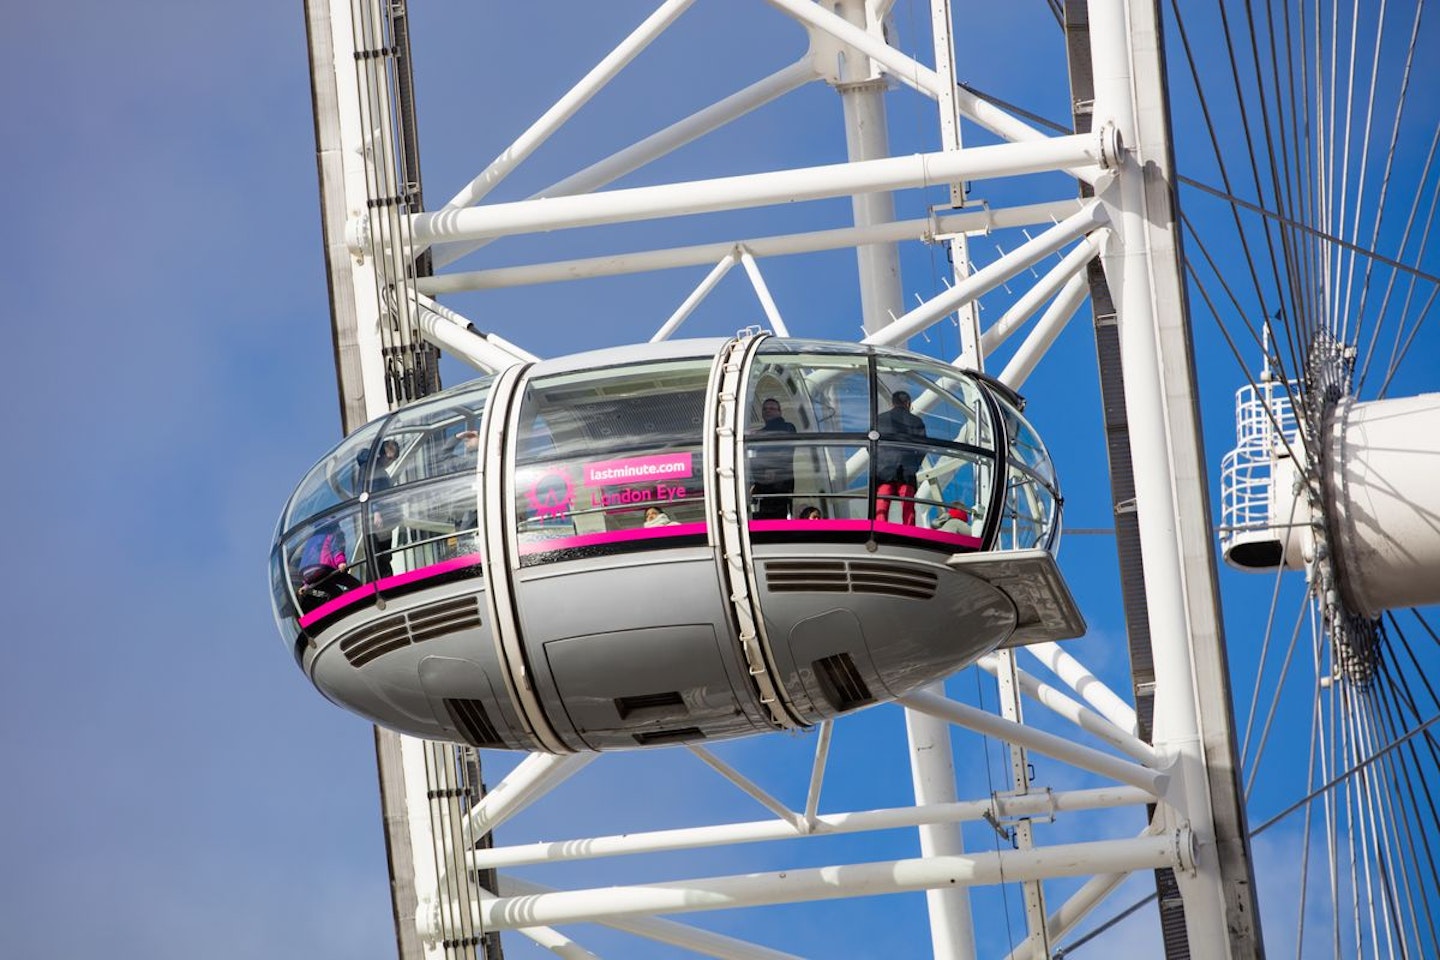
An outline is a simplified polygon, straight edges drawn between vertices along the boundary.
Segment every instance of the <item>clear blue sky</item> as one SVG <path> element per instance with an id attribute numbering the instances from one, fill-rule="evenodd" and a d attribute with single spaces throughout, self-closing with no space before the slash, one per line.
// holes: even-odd
<path id="1" fill-rule="evenodd" d="M 12 192 L 0 238 L 10 462 L 0 478 L 0 498 L 13 509 L 3 584 L 7 662 L 0 674 L 0 957 L 143 959 L 272 957 L 362 960 L 394 956 L 369 727 L 311 690 L 278 640 L 268 609 L 265 563 L 276 516 L 293 483 L 339 435 L 319 223 L 303 14 L 298 0 L 212 5 L 159 1 L 132 6 L 82 1 L 16 6 L 0 36 L 0 80 L 9 94 L 8 140 L 0 164 Z M 490 19 L 452 29 L 464 4 L 415 4 L 422 135 L 443 145 L 423 159 L 429 202 L 444 201 L 643 16 L 650 3 L 577 4 L 541 43 L 530 4 L 488 4 Z M 646 338 L 704 272 L 639 283 L 603 280 L 558 293 L 541 316 L 527 291 L 455 301 L 475 321 L 541 353 Z M 1071 526 L 1109 526 L 1096 405 L 1070 396 L 1093 388 L 1093 351 L 1080 321 L 1057 354 L 1076 375 L 1036 374 L 1030 405 L 1067 485 Z M 976 12 L 1007 41 L 967 44 L 961 76 L 1063 121 L 1063 53 L 1054 24 L 1037 1 L 1012 25 L 1005 10 Z M 514 839 L 618 830 L 608 813 L 621 783 L 699 803 L 711 788 L 648 757 L 627 756 L 592 764 L 573 793 L 548 800 Z M 737 53 L 737 26 L 704 2 L 680 25 L 689 47 L 655 52 L 648 69 L 678 71 L 701 98 L 727 92 L 749 58 L 774 70 L 800 52 L 797 30 Z M 1079 649 L 1124 688 L 1123 628 L 1108 537 L 1070 537 L 1061 555 L 1093 631 Z M 780 119 L 753 118 L 736 129 L 758 167 L 839 160 L 844 149 L 832 94 L 819 88 Z M 585 114 L 497 196 L 520 197 L 652 126 L 627 105 L 629 79 Z M 848 280 L 817 292 L 803 257 L 765 270 L 796 335 L 851 337 L 858 325 Z M 851 767 L 835 806 L 895 803 L 909 784 L 902 758 L 874 759 L 863 746 L 898 729 L 899 712 L 887 709 L 862 722 L 834 765 Z M 753 299 L 737 271 L 696 332 L 726 332 L 754 320 Z M 1226 407 L 1241 376 L 1232 369 L 1206 380 L 1212 467 L 1229 444 Z M 918 897 L 858 905 L 856 914 L 894 925 L 895 956 L 917 941 Z M 761 764 L 782 788 L 809 744 L 736 744 L 728 756 Z M 750 169 L 702 148 L 658 165 L 655 179 Z M 1433 317 L 1404 381 L 1413 390 L 1440 388 Z M 770 854 L 774 866 L 878 855 L 855 845 Z M 1268 598 L 1268 583 L 1245 585 L 1231 614 L 1250 630 Z M 909 290 L 932 291 L 947 267 L 935 257 L 905 262 Z M 658 83 L 648 96 L 656 117 L 679 116 L 682 84 Z M 897 141 L 932 124 L 918 105 L 891 109 Z M 661 224 L 613 233 L 624 248 L 685 234 Z M 526 241 L 495 251 L 496 263 L 550 254 L 547 241 Z M 911 44 L 926 13 L 899 4 L 896 24 Z M 828 914 L 776 913 L 783 923 L 825 923 Z M 953 331 L 925 349 L 953 356 Z M 1044 56 L 1017 53 L 1040 30 Z M 1219 356 L 1213 335 L 1205 337 L 1202 362 Z M 821 214 L 842 224 L 845 205 Z M 661 873 L 688 875 L 678 860 Z"/>

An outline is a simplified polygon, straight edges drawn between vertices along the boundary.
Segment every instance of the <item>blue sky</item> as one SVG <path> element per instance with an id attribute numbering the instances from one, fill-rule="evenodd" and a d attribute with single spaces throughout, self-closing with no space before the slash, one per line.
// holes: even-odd
<path id="1" fill-rule="evenodd" d="M 0 242 L 13 459 L 0 488 L 14 512 L 3 590 L 9 663 L 0 674 L 0 753 L 9 772 L 0 795 L 0 957 L 391 957 L 393 945 L 369 726 L 324 701 L 295 670 L 270 621 L 264 565 L 278 510 L 299 476 L 339 436 L 321 247 L 303 17 L 299 2 L 209 6 L 158 0 L 135 8 L 95 2 L 17 6 L 0 38 L 0 78 L 9 92 L 11 137 L 0 164 L 13 191 Z M 417 66 L 427 198 L 445 200 L 644 15 L 649 3 L 567 4 L 568 21 L 544 29 L 530 5 L 489 4 L 480 23 L 458 3 L 416 4 Z M 518 198 L 707 98 L 799 56 L 798 30 L 749 44 L 732 18 L 703 3 L 676 26 L 678 46 L 661 46 L 495 195 Z M 456 309 L 541 354 L 645 338 L 704 273 L 588 282 L 543 300 L 526 290 L 455 299 Z M 565 793 L 546 799 L 509 840 L 658 826 L 683 803 L 714 803 L 713 789 L 684 766 L 628 755 L 592 764 Z M 1077 321 L 1050 362 L 1075 375 L 1036 374 L 1029 408 L 1066 482 L 1070 526 L 1109 526 L 1092 398 L 1093 347 Z M 1017 12 L 998 4 L 966 15 L 1007 42 L 965 43 L 961 77 L 1063 121 L 1063 47 L 1041 3 Z M 654 180 L 840 160 L 844 146 L 832 93 L 817 86 L 777 117 L 754 116 L 731 134 L 741 152 L 694 147 L 656 166 Z M 797 335 L 853 337 L 857 324 L 846 256 L 767 263 L 766 279 Z M 1061 557 L 1092 628 L 1081 655 L 1124 687 L 1123 628 L 1108 538 L 1072 536 Z M 877 759 L 871 738 L 894 737 L 900 713 L 884 708 L 858 722 L 833 764 L 848 771 L 834 803 L 859 808 L 901 801 L 909 783 L 902 756 Z M 775 937 L 863 920 L 884 929 L 896 956 L 918 942 L 919 898 L 884 898 L 849 907 L 775 910 Z M 604 234 L 498 244 L 491 263 L 636 245 L 691 235 L 663 222 Z M 786 791 L 809 745 L 776 738 L 729 748 Z M 729 332 L 757 314 L 738 270 L 696 320 L 696 333 Z M 1204 376 L 1211 465 L 1224 452 L 1228 396 L 1241 381 L 1234 369 Z M 761 855 L 773 867 L 881 856 L 857 841 L 814 852 L 785 848 Z M 1433 317 L 1402 383 L 1414 391 L 1440 388 Z M 1244 583 L 1227 612 L 1243 634 L 1268 603 L 1269 581 Z M 933 292 L 948 267 L 931 254 L 905 261 L 908 291 Z M 897 147 L 931 125 L 928 105 L 892 106 Z M 675 803 L 626 811 L 622 785 Z M 926 16 L 896 7 L 904 47 Z M 720 215 L 703 236 L 728 238 L 741 221 Z M 917 347 L 953 356 L 953 330 Z M 1022 59 L 1014 51 L 1039 31 L 1046 53 Z M 849 205 L 828 204 L 816 221 L 842 225 Z M 1202 334 L 1202 365 L 1221 355 L 1213 334 Z M 974 695 L 969 673 L 952 682 L 952 695 Z M 660 861 L 661 874 L 687 876 L 687 864 Z M 842 279 L 816 287 L 817 268 Z M 1266 845 L 1294 854 L 1282 836 Z"/>

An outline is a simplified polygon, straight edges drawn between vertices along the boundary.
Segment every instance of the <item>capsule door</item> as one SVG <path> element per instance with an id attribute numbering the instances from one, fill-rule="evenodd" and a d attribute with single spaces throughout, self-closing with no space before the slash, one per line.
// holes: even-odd
<path id="1" fill-rule="evenodd" d="M 709 529 L 703 437 L 714 359 L 710 355 L 546 375 L 542 370 L 524 383 L 512 407 L 508 456 L 513 466 L 505 502 L 517 623 L 535 692 L 557 735 L 574 749 L 609 749 L 742 735 L 764 729 L 736 659 L 729 614 L 719 587 Z"/>

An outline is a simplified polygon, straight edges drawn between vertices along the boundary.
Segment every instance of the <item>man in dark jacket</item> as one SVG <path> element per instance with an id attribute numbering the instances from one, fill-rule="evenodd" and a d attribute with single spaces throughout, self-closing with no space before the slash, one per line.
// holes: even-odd
<path id="1" fill-rule="evenodd" d="M 795 450 L 791 444 L 756 443 L 751 461 L 751 482 L 750 490 L 753 506 L 752 519 L 787 519 L 792 505 L 791 495 L 795 488 L 793 459 Z M 783 418 L 780 402 L 774 398 L 766 398 L 761 405 L 763 423 L 757 435 L 796 434 L 795 426 Z"/>
<path id="2" fill-rule="evenodd" d="M 884 521 L 889 517 L 890 498 L 897 497 L 901 502 L 902 523 L 914 526 L 916 513 L 914 499 L 917 489 L 917 471 L 924 458 L 924 450 L 900 443 L 922 443 L 927 435 L 924 422 L 910 411 L 911 397 L 907 391 L 897 390 L 892 395 L 892 408 L 877 416 L 877 428 L 881 439 L 876 466 L 876 519 Z"/>

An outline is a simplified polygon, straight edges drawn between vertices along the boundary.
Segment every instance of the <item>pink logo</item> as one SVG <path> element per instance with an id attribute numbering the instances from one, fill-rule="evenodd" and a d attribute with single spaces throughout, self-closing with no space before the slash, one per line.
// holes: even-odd
<path id="1" fill-rule="evenodd" d="M 536 479 L 527 493 L 532 512 L 536 518 L 560 518 L 568 512 L 572 504 L 574 492 L 572 484 L 568 476 L 561 472 L 547 472 Z"/>
<path id="2" fill-rule="evenodd" d="M 661 481 L 692 477 L 693 473 L 693 454 L 687 452 L 671 454 L 610 460 L 585 464 L 583 468 L 585 486 L 600 486 Z"/>

